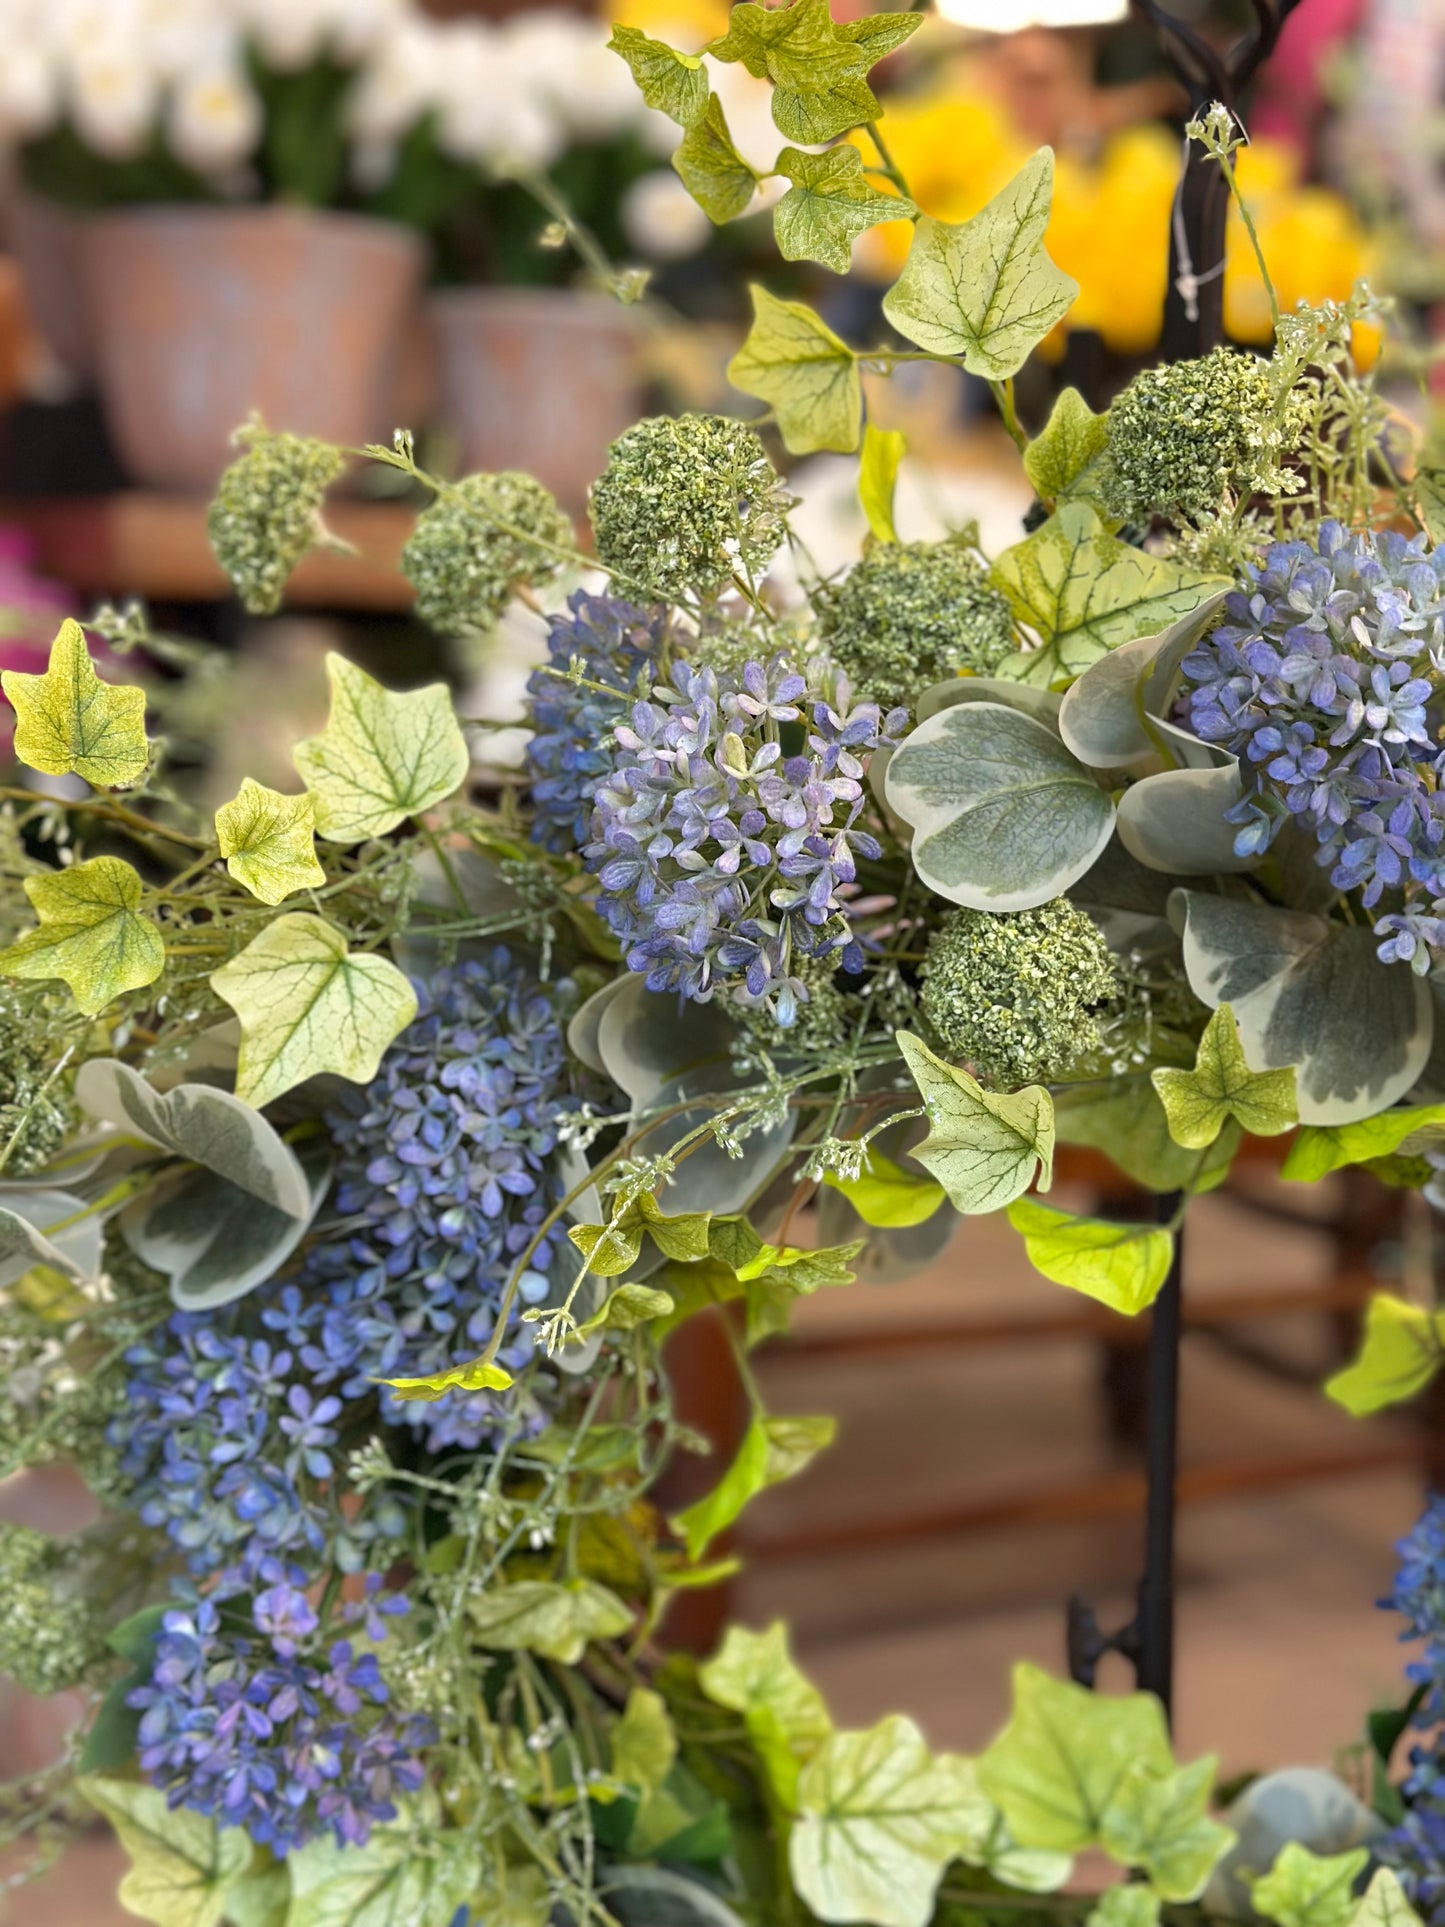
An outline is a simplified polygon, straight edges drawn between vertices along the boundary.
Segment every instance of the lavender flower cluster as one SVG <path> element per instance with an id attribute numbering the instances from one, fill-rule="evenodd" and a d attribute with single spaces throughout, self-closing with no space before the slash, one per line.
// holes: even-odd
<path id="1" fill-rule="evenodd" d="M 1385 913 L 1376 920 L 1381 960 L 1407 962 L 1422 975 L 1445 946 L 1445 794 L 1437 786 L 1445 765 L 1428 712 L 1445 676 L 1445 547 L 1429 553 L 1423 534 L 1409 541 L 1395 532 L 1351 533 L 1335 522 L 1323 523 L 1316 545 L 1302 539 L 1269 547 L 1249 586 L 1226 599 L 1227 621 L 1182 663 L 1188 685 L 1183 717 L 1197 735 L 1240 756 L 1245 795 L 1228 815 L 1240 826 L 1235 848 L 1242 855 L 1266 850 L 1283 822 L 1293 818 L 1312 830 L 1336 888 L 1359 892 L 1367 909 L 1391 892 Z"/>
<path id="2" fill-rule="evenodd" d="M 737 676 L 679 662 L 668 686 L 633 704 L 629 720 L 615 727 L 612 767 L 596 787 L 591 841 L 582 852 L 600 887 L 599 911 L 623 945 L 628 969 L 645 974 L 648 987 L 707 1002 L 719 988 L 731 988 L 749 1003 L 769 1002 L 780 1025 L 790 1024 L 808 993 L 791 965 L 794 957 L 837 956 L 844 968 L 861 969 L 861 955 L 845 914 L 843 893 L 856 881 L 857 861 L 881 854 L 875 838 L 855 826 L 863 805 L 864 758 L 907 725 L 906 710 L 883 716 L 873 703 L 851 707 L 847 680 L 831 669 L 818 688 L 781 657 L 767 663 L 748 661 Z"/>
<path id="3" fill-rule="evenodd" d="M 1405 1617 L 1401 1640 L 1424 1642 L 1423 1654 L 1406 1666 L 1406 1676 L 1423 1695 L 1411 1721 L 1417 1729 L 1437 1729 L 1431 1739 L 1410 1749 L 1410 1771 L 1400 1789 L 1406 1804 L 1405 1817 L 1373 1846 L 1379 1860 L 1396 1870 L 1413 1904 L 1428 1923 L 1445 1919 L 1445 1755 L 1439 1730 L 1445 1718 L 1445 1498 L 1432 1496 L 1419 1522 L 1397 1546 L 1401 1561 L 1392 1593 L 1378 1604 Z"/>

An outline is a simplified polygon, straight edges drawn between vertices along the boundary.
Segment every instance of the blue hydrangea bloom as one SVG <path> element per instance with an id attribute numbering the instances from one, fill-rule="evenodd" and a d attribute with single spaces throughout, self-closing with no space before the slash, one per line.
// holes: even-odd
<path id="1" fill-rule="evenodd" d="M 1400 1639 L 1423 1642 L 1422 1654 L 1407 1665 L 1406 1676 L 1423 1696 L 1411 1724 L 1433 1734 L 1410 1751 L 1410 1772 L 1400 1788 L 1408 1809 L 1404 1820 L 1374 1845 L 1380 1861 L 1395 1868 L 1412 1901 L 1427 1922 L 1445 1921 L 1445 1757 L 1439 1728 L 1445 1719 L 1445 1500 L 1435 1494 L 1414 1529 L 1398 1544 L 1400 1564 L 1391 1594 L 1379 1602 L 1382 1607 L 1401 1614 L 1406 1623 Z"/>

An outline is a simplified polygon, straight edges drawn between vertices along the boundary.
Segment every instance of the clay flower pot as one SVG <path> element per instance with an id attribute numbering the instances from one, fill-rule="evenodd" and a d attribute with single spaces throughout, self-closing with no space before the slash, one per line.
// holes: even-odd
<path id="1" fill-rule="evenodd" d="M 348 444 L 391 437 L 393 393 L 402 338 L 419 289 L 425 246 L 411 230 L 351 214 L 276 207 L 223 209 L 164 206 L 93 215 L 81 231 L 81 268 L 101 401 L 119 457 L 137 481 L 156 488 L 209 490 L 230 455 L 229 436 L 255 409 L 274 427 Z"/>
<path id="2" fill-rule="evenodd" d="M 31 316 L 49 349 L 65 372 L 78 381 L 88 379 L 93 359 L 80 265 L 81 237 L 87 217 L 22 187 L 16 189 L 8 208 L 8 236 L 21 272 Z"/>
<path id="3" fill-rule="evenodd" d="M 589 485 L 605 467 L 608 445 L 641 414 L 640 315 L 607 297 L 569 290 L 519 289 L 459 289 L 436 292 L 428 302 L 438 349 L 439 419 L 457 439 L 460 473 L 521 468 L 537 477 L 571 510 L 583 507 Z"/>

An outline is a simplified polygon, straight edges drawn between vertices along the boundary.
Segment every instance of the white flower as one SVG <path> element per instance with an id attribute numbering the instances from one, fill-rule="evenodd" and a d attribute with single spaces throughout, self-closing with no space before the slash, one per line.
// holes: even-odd
<path id="1" fill-rule="evenodd" d="M 348 129 L 358 141 L 375 148 L 393 145 L 442 98 L 449 37 L 423 19 L 406 19 L 384 36 L 367 61 L 347 106 Z"/>
<path id="2" fill-rule="evenodd" d="M 542 12 L 518 15 L 502 29 L 505 58 L 521 89 L 555 116 L 573 140 L 594 143 L 610 141 L 629 131 L 647 111 L 626 64 L 606 46 L 606 33 L 600 22 L 568 14 Z"/>
<path id="3" fill-rule="evenodd" d="M 58 116 L 60 87 L 56 65 L 45 48 L 34 39 L 18 36 L 8 44 L 0 43 L 0 136 L 24 141 L 50 130 Z"/>
<path id="4" fill-rule="evenodd" d="M 157 73 L 170 81 L 185 77 L 199 69 L 211 69 L 239 54 L 240 26 L 230 7 L 213 0 L 130 0 L 133 18 L 128 30 Z"/>
<path id="5" fill-rule="evenodd" d="M 332 27 L 332 48 L 338 59 L 344 64 L 360 61 L 385 45 L 389 38 L 401 29 L 428 27 L 428 21 L 412 16 L 408 0 L 337 0 Z"/>
<path id="6" fill-rule="evenodd" d="M 112 159 L 133 158 L 145 149 L 156 120 L 160 94 L 159 78 L 134 41 L 109 34 L 76 47 L 67 79 L 70 113 L 79 137 L 99 154 Z"/>
<path id="7" fill-rule="evenodd" d="M 449 37 L 440 87 L 438 141 L 455 158 L 476 163 L 504 176 L 547 169 L 567 147 L 565 130 L 512 63 L 501 36 L 474 21 L 460 24 Z"/>
<path id="8" fill-rule="evenodd" d="M 620 212 L 624 229 L 632 245 L 652 260 L 667 261 L 682 259 L 699 251 L 707 241 L 712 225 L 671 169 L 658 169 L 635 179 L 622 198 Z"/>
<path id="9" fill-rule="evenodd" d="M 170 144 L 177 157 L 202 175 L 230 172 L 253 154 L 263 131 L 264 111 L 260 99 L 241 69 L 229 63 L 184 75 L 175 87 L 168 110 L 168 133 Z"/>
<path id="10" fill-rule="evenodd" d="M 239 0 L 238 12 L 265 63 L 278 71 L 296 71 L 309 65 L 324 52 L 336 21 L 335 0 Z"/>

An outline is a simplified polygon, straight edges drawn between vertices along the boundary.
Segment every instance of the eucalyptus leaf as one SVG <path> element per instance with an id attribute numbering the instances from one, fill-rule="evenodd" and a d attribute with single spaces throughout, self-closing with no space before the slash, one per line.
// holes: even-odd
<path id="1" fill-rule="evenodd" d="M 632 1629 L 633 1613 L 613 1592 L 592 1580 L 582 1579 L 565 1583 L 537 1580 L 520 1580 L 494 1586 L 468 1600 L 470 1630 L 480 1644 L 492 1650 L 530 1651 L 568 1666 L 577 1665 L 590 1641 L 618 1637 Z"/>
<path id="2" fill-rule="evenodd" d="M 1237 767 L 1232 763 L 1220 768 L 1173 770 L 1148 777 L 1125 790 L 1117 805 L 1118 840 L 1136 860 L 1159 871 L 1187 876 L 1205 876 L 1243 872 L 1259 868 L 1260 857 L 1236 852 L 1237 827 L 1225 821 L 1225 812 L 1242 799 L 1243 791 Z"/>
<path id="3" fill-rule="evenodd" d="M 714 94 L 706 100 L 703 112 L 687 131 L 671 158 L 671 165 L 694 200 L 715 225 L 725 224 L 746 213 L 756 194 L 760 178 L 756 170 L 741 156 L 733 142 L 721 103 Z"/>
<path id="4" fill-rule="evenodd" d="M 985 1091 L 967 1071 L 944 1063 L 918 1037 L 899 1031 L 897 1043 L 923 1100 L 931 1129 L 911 1155 L 940 1181 L 955 1209 L 967 1215 L 991 1212 L 1020 1197 L 1037 1180 L 1041 1191 L 1051 1187 L 1054 1140 L 1053 1110 L 1048 1091 L 1032 1086 L 1017 1093 L 998 1095 Z"/>
<path id="5" fill-rule="evenodd" d="M 172 1808 L 163 1790 L 141 1782 L 87 1775 L 76 1783 L 79 1792 L 113 1827 L 132 1863 L 118 1890 L 122 1906 L 158 1927 L 218 1927 L 224 1914 L 227 1887 L 245 1871 L 253 1856 L 252 1844 L 243 1829 L 218 1827 L 214 1820 L 184 1808 Z"/>
<path id="6" fill-rule="evenodd" d="M 859 498 L 872 536 L 879 542 L 896 542 L 898 538 L 894 520 L 894 500 L 899 469 L 907 448 L 906 438 L 900 431 L 880 429 L 870 420 L 865 427 L 861 454 L 858 488 Z"/>
<path id="7" fill-rule="evenodd" d="M 1229 591 L 1218 589 L 1156 634 L 1139 636 L 1118 646 L 1090 666 L 1064 695 L 1059 721 L 1062 738 L 1078 759 L 1093 768 L 1128 769 L 1153 763 L 1167 740 L 1159 728 L 1170 706 L 1180 663 L 1208 626 Z M 1209 766 L 1221 753 L 1197 744 L 1205 759 L 1199 766 Z"/>
<path id="8" fill-rule="evenodd" d="M 159 927 L 140 910 L 145 888 L 132 865 L 112 856 L 101 856 L 58 870 L 26 876 L 22 884 L 39 924 L 0 953 L 0 972 L 24 980 L 61 979 L 68 984 L 78 1008 L 86 1015 L 96 1015 L 126 991 L 145 987 L 156 980 L 165 968 L 165 946 Z"/>
<path id="9" fill-rule="evenodd" d="M 1134 1316 L 1154 1302 L 1167 1277 L 1173 1254 L 1173 1238 L 1170 1231 L 1145 1224 L 1124 1224 L 1073 1215 L 1022 1197 L 1009 1206 L 1009 1221 L 1023 1237 L 1030 1264 L 1049 1280 L 1086 1295 L 1127 1316 Z"/>
<path id="10" fill-rule="evenodd" d="M 816 154 L 787 148 L 778 156 L 775 172 L 793 183 L 774 207 L 774 227 L 779 250 L 786 261 L 815 260 L 840 275 L 849 272 L 853 242 L 866 230 L 883 222 L 910 218 L 917 211 L 910 199 L 878 190 L 865 172 L 860 149 L 845 143 Z"/>
<path id="11" fill-rule="evenodd" d="M 960 676 L 932 685 L 917 698 L 913 709 L 918 723 L 925 722 L 942 710 L 962 704 L 987 702 L 1013 709 L 1041 723 L 1057 736 L 1062 698 L 1057 692 L 1027 684 L 996 678 Z"/>
<path id="12" fill-rule="evenodd" d="M 594 1036 L 595 1063 L 639 1108 L 651 1105 L 679 1080 L 699 1089 L 712 1089 L 731 1077 L 730 1053 L 739 1033 L 721 1004 L 689 1004 L 675 995 L 649 990 L 642 975 L 630 972 L 589 1001 L 578 1014 L 577 1026 L 585 1014 L 596 1011 L 596 1025 L 568 1033 L 574 1050 Z"/>
<path id="13" fill-rule="evenodd" d="M 314 798 L 317 831 L 326 839 L 349 846 L 382 835 L 451 795 L 466 778 L 470 758 L 446 685 L 437 683 L 405 694 L 388 691 L 356 665 L 333 651 L 326 656 L 332 707 L 323 733 L 296 745 L 294 763 Z"/>
<path id="14" fill-rule="evenodd" d="M 54 639 L 46 671 L 41 675 L 9 669 L 0 674 L 0 686 L 17 714 L 12 752 L 21 763 L 38 772 L 56 776 L 73 774 L 99 789 L 126 789 L 139 781 L 148 767 L 150 751 L 144 728 L 145 694 L 140 688 L 111 686 L 96 674 L 81 624 L 67 618 Z"/>
<path id="15" fill-rule="evenodd" d="M 1045 427 L 1023 452 L 1024 472 L 1040 500 L 1051 506 L 1070 492 L 1108 443 L 1108 416 L 1094 413 L 1076 388 L 1066 387 L 1058 396 Z"/>
<path id="16" fill-rule="evenodd" d="M 1389 1293 L 1377 1292 L 1371 1297 L 1366 1313 L 1362 1348 L 1354 1361 L 1329 1379 L 1324 1388 L 1327 1396 L 1355 1417 L 1365 1416 L 1408 1400 L 1432 1382 L 1445 1360 L 1445 1312 L 1427 1310 Z"/>
<path id="17" fill-rule="evenodd" d="M 751 290 L 755 318 L 745 342 L 728 366 L 728 379 L 734 386 L 772 406 L 783 441 L 793 455 L 826 450 L 850 452 L 857 448 L 862 430 L 862 388 L 856 355 L 812 310 L 802 303 L 781 300 L 756 284 Z"/>
<path id="18" fill-rule="evenodd" d="M 669 1868 L 619 1864 L 606 1872 L 602 1892 L 609 1911 L 623 1927 L 745 1927 L 740 1917 L 708 1888 Z"/>
<path id="19" fill-rule="evenodd" d="M 58 1190 L 17 1188 L 0 1194 L 0 1290 L 11 1286 L 37 1265 L 45 1265 L 80 1283 L 95 1281 L 101 1273 L 104 1237 L 102 1220 L 79 1196 Z"/>

